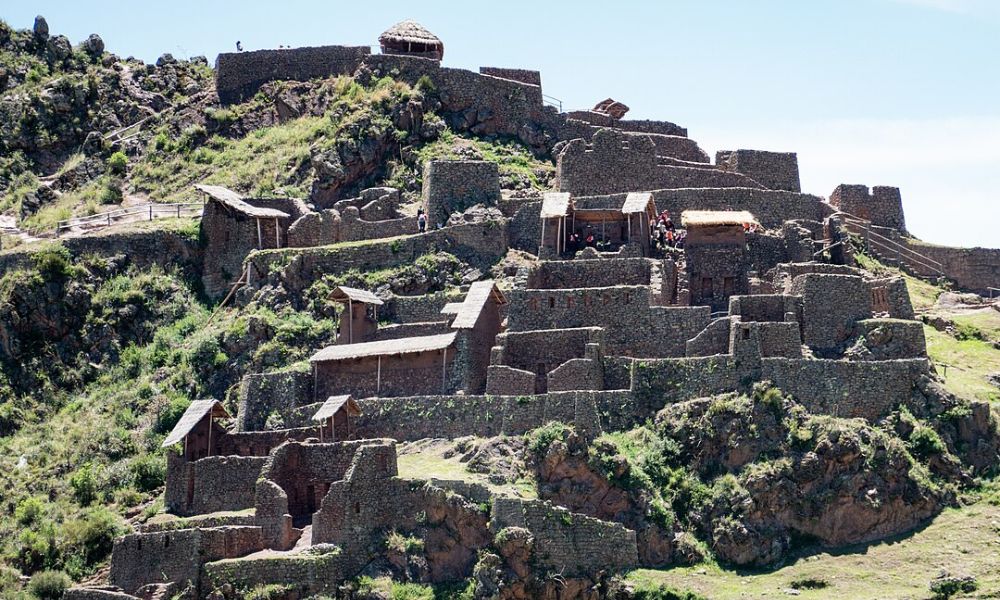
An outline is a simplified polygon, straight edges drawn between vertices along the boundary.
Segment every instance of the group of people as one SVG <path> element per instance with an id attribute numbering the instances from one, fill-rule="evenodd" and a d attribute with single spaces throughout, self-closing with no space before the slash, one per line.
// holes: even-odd
<path id="1" fill-rule="evenodd" d="M 658 216 L 650 221 L 651 240 L 654 248 L 661 250 L 668 248 L 683 248 L 686 234 L 683 230 L 678 232 L 667 210 L 663 210 Z"/>
<path id="2" fill-rule="evenodd" d="M 585 247 L 597 247 L 598 243 L 592 227 L 588 226 L 583 235 L 574 231 L 567 236 L 566 245 L 566 251 L 572 254 Z"/>

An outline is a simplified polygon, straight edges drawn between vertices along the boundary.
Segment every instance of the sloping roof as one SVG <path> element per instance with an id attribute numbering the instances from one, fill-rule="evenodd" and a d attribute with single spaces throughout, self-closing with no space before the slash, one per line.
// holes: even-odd
<path id="1" fill-rule="evenodd" d="M 454 343 L 457 331 L 444 334 L 384 340 L 351 344 L 329 346 L 319 351 L 310 358 L 310 362 L 319 362 L 334 361 L 375 356 L 382 356 L 410 354 L 428 351 L 440 350 L 448 347 Z"/>
<path id="2" fill-rule="evenodd" d="M 569 209 L 571 205 L 571 197 L 569 193 L 565 192 L 548 192 L 543 194 L 543 200 L 541 210 L 541 218 L 550 218 L 566 216 L 569 214 Z"/>
<path id="3" fill-rule="evenodd" d="M 441 314 L 448 315 L 456 315 L 460 312 L 462 305 L 463 307 L 464 302 L 451 302 L 446 304 L 441 310 Z"/>
<path id="4" fill-rule="evenodd" d="M 362 413 L 360 408 L 354 399 L 349 395 L 341 395 L 339 396 L 330 396 L 313 416 L 311 420 L 322 421 L 333 416 L 346 404 L 349 416 L 360 416 Z"/>
<path id="5" fill-rule="evenodd" d="M 394 25 L 382 33 L 378 38 L 380 43 L 388 41 L 398 41 L 410 43 L 430 44 L 443 45 L 440 39 L 420 24 L 412 20 L 404 20 Z"/>
<path id="6" fill-rule="evenodd" d="M 162 444 L 162 447 L 168 447 L 183 440 L 200 421 L 210 413 L 216 418 L 231 418 L 219 400 L 208 399 L 206 400 L 197 400 L 192 402 Z"/>
<path id="7" fill-rule="evenodd" d="M 756 217 L 751 213 L 747 211 L 712 211 L 688 210 L 681 213 L 681 222 L 683 227 L 698 226 L 729 225 L 741 225 L 745 223 L 758 223 Z"/>
<path id="8" fill-rule="evenodd" d="M 649 206 L 653 201 L 653 197 L 651 193 L 647 192 L 632 192 L 628 193 L 620 211 L 624 214 L 642 213 L 646 211 Z"/>
<path id="9" fill-rule="evenodd" d="M 280 210 L 268 208 L 260 208 L 245 202 L 239 194 L 222 186 L 195 184 L 195 189 L 204 193 L 213 199 L 227 206 L 232 209 L 252 217 L 259 218 L 289 218 L 290 215 Z"/>
<path id="10" fill-rule="evenodd" d="M 450 326 L 455 329 L 468 329 L 474 327 L 487 302 L 491 297 L 499 304 L 506 304 L 507 300 L 496 286 L 493 280 L 477 281 L 471 285 L 464 301 L 459 308 L 458 314 Z"/>
<path id="11" fill-rule="evenodd" d="M 337 286 L 331 293 L 329 297 L 333 301 L 346 303 L 349 300 L 366 304 L 382 305 L 383 301 L 376 296 L 371 292 L 345 286 Z"/>

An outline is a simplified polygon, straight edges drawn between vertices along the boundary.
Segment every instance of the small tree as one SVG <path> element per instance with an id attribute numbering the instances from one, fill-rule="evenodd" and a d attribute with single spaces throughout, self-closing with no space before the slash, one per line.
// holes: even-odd
<path id="1" fill-rule="evenodd" d="M 33 576 L 29 584 L 28 589 L 32 595 L 40 600 L 59 600 L 72 583 L 68 575 L 61 571 L 41 571 Z"/>
<path id="2" fill-rule="evenodd" d="M 127 157 L 122 151 L 116 151 L 109 157 L 107 165 L 110 172 L 117 175 L 124 175 L 127 167 Z"/>

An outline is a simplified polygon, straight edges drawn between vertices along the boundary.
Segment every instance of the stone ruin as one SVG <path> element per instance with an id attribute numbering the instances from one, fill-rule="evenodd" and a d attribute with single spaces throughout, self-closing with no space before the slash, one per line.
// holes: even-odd
<path id="1" fill-rule="evenodd" d="M 641 566 L 635 530 L 539 501 L 506 497 L 465 482 L 406 480 L 397 471 L 396 442 L 469 436 L 519 435 L 554 420 L 574 425 L 583 436 L 629 429 L 653 417 L 664 405 L 741 388 L 748 381 L 770 381 L 814 413 L 878 421 L 905 400 L 930 369 L 923 334 L 901 277 L 875 279 L 854 267 L 845 218 L 862 220 L 886 237 L 906 243 L 901 197 L 896 188 L 840 185 L 828 199 L 801 192 L 796 154 L 747 150 L 718 152 L 715 165 L 679 125 L 623 119 L 627 106 L 609 99 L 592 110 L 561 113 L 543 105 L 538 72 L 487 67 L 476 73 L 439 66 L 443 45 L 385 38 L 381 56 L 345 46 L 281 51 L 281 69 L 269 69 L 271 54 L 220 55 L 216 69 L 221 100 L 245 97 L 264 81 L 351 73 L 363 68 L 410 80 L 429 74 L 469 131 L 517 137 L 556 149 L 556 187 L 541 198 L 512 203 L 501 196 L 496 164 L 477 161 L 432 161 L 424 166 L 423 205 L 432 223 L 420 234 L 414 216 L 401 214 L 398 190 L 377 187 L 319 209 L 289 198 L 246 198 L 223 188 L 204 185 L 205 290 L 217 299 L 236 287 L 256 290 L 278 274 L 290 289 L 302 288 L 327 272 L 400 266 L 432 248 L 444 248 L 484 271 L 513 248 L 536 255 L 503 290 L 489 278 L 474 282 L 457 295 L 395 296 L 341 286 L 328 299 L 342 306 L 338 341 L 311 356 L 308 368 L 249 374 L 239 387 L 235 419 L 215 399 L 194 402 L 163 445 L 169 447 L 165 505 L 181 519 L 173 525 L 147 525 L 115 542 L 107 587 L 73 588 L 65 598 L 94 600 L 162 597 L 186 590 L 194 596 L 264 584 L 289 584 L 304 594 L 330 593 L 381 553 L 386 532 L 418 533 L 427 543 L 429 581 L 469 578 L 479 550 L 496 545 L 501 531 L 532 536 L 534 566 L 574 577 Z M 938 262 L 963 281 L 1000 287 L 1000 255 L 974 268 L 942 251 Z M 686 235 L 683 247 L 656 248 L 651 228 L 664 210 Z M 496 216 L 481 222 L 450 224 L 449 216 L 478 204 L 498 208 Z M 267 416 L 278 414 L 287 429 L 267 430 Z"/>

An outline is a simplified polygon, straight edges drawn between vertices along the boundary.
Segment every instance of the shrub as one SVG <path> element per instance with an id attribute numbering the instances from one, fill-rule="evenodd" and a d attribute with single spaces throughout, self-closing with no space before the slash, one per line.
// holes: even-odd
<path id="1" fill-rule="evenodd" d="M 78 469 L 70 478 L 70 486 L 73 491 L 74 499 L 82 506 L 88 506 L 96 500 L 98 488 L 97 479 L 92 465 L 88 463 Z"/>
<path id="2" fill-rule="evenodd" d="M 28 590 L 33 596 L 41 600 L 59 600 L 72 583 L 68 575 L 61 571 L 43 571 L 34 575 L 29 583 Z"/>
<path id="3" fill-rule="evenodd" d="M 946 447 L 937 432 L 928 426 L 918 425 L 911 433 L 909 439 L 909 446 L 912 454 L 920 458 L 927 458 L 931 456 L 941 454 L 946 451 Z"/>
<path id="4" fill-rule="evenodd" d="M 165 480 L 166 468 L 162 458 L 154 455 L 145 455 L 135 459 L 130 465 L 130 469 L 136 488 L 141 492 L 150 492 L 162 486 Z"/>
<path id="5" fill-rule="evenodd" d="M 127 157 L 122 151 L 115 151 L 109 158 L 107 162 L 108 170 L 112 173 L 118 175 L 124 175 L 127 167 Z"/>
<path id="6" fill-rule="evenodd" d="M 528 433 L 528 450 L 537 455 L 544 454 L 554 441 L 561 440 L 566 432 L 570 431 L 570 428 L 563 423 L 552 421 Z"/>
<path id="7" fill-rule="evenodd" d="M 84 511 L 80 517 L 66 522 L 62 528 L 63 539 L 61 549 L 65 557 L 79 557 L 79 564 L 85 569 L 80 575 L 86 574 L 86 570 L 98 564 L 110 555 L 115 538 L 122 533 L 123 529 L 117 516 L 109 510 L 103 507 L 97 507 Z M 67 559 L 67 563 L 72 562 Z"/>
<path id="8" fill-rule="evenodd" d="M 16 521 L 23 526 L 27 526 L 35 523 L 42 514 L 45 507 L 45 500 L 37 496 L 33 496 L 21 500 L 16 506 L 14 514 Z"/>
<path id="9" fill-rule="evenodd" d="M 389 549 L 402 554 L 418 554 L 423 552 L 424 548 L 424 541 L 414 536 L 405 536 L 393 530 L 387 537 L 386 543 Z"/>
<path id="10" fill-rule="evenodd" d="M 159 411 L 154 428 L 157 433 L 165 434 L 172 430 L 191 403 L 186 397 L 180 396 L 171 399 L 167 406 Z"/>
<path id="11" fill-rule="evenodd" d="M 244 593 L 242 597 L 246 600 L 279 600 L 286 597 L 287 592 L 291 590 L 291 586 L 276 584 L 259 585 Z"/>
<path id="12" fill-rule="evenodd" d="M 424 74 L 416 81 L 415 88 L 419 91 L 429 93 L 434 92 L 437 88 L 433 81 L 428 75 Z"/>
<path id="13" fill-rule="evenodd" d="M 67 278 L 74 274 L 70 253 L 66 248 L 60 245 L 50 245 L 33 254 L 32 258 L 35 268 L 48 280 Z"/>
<path id="14" fill-rule="evenodd" d="M 663 584 L 658 585 L 649 583 L 639 584 L 634 590 L 631 597 L 637 600 L 705 600 L 704 597 L 690 591 L 681 591 Z"/>
<path id="15" fill-rule="evenodd" d="M 101 189 L 99 199 L 102 204 L 120 204 L 124 198 L 123 185 L 120 179 L 114 178 L 109 178 L 103 188 Z"/>

